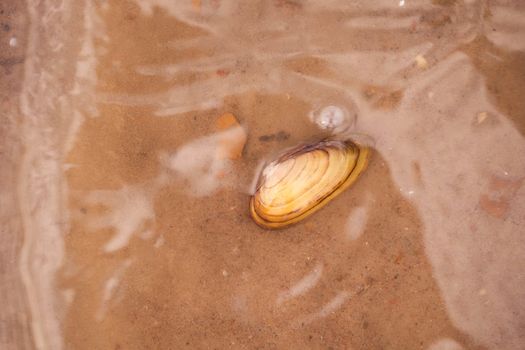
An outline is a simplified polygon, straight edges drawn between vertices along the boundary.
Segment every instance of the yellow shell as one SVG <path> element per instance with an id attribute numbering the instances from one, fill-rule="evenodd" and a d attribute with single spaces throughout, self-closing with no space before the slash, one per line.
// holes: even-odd
<path id="1" fill-rule="evenodd" d="M 314 144 L 302 145 L 294 148 L 286 152 L 265 167 L 261 173 L 257 186 L 256 191 L 251 198 L 250 205 L 251 216 L 257 224 L 265 228 L 281 228 L 299 221 L 314 213 L 325 205 L 332 199 L 355 182 L 360 174 L 366 168 L 370 151 L 369 148 L 355 144 L 351 141 L 324 140 Z"/>

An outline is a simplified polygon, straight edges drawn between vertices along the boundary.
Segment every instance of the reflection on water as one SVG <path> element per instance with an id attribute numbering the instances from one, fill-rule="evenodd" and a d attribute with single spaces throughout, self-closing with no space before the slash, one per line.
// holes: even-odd
<path id="1" fill-rule="evenodd" d="M 55 349 L 285 348 L 380 349 L 519 349 L 525 342 L 525 289 L 521 268 L 525 263 L 524 218 L 525 143 L 523 139 L 523 39 L 525 35 L 525 8 L 517 1 L 311 1 L 208 1 L 124 0 L 48 4 L 38 7 L 29 0 L 31 27 L 21 108 L 27 119 L 23 130 L 27 143 L 19 195 L 29 204 L 22 212 L 26 233 L 21 266 L 34 321 L 33 330 L 37 347 Z M 288 147 L 327 136 L 316 124 L 332 129 L 343 110 L 350 119 L 350 132 L 376 148 L 369 167 L 355 185 L 309 219 L 282 231 L 268 232 L 256 226 L 248 215 L 249 190 L 262 163 Z M 229 112 L 239 120 L 234 127 L 221 131 L 216 120 Z"/>

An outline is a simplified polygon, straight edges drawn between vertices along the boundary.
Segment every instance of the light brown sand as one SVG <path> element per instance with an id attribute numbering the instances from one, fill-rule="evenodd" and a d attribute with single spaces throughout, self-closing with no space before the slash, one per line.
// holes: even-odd
<path id="1" fill-rule="evenodd" d="M 64 172 L 68 211 L 64 233 L 65 257 L 57 276 L 57 289 L 72 297 L 59 311 L 65 349 L 426 349 L 445 339 L 465 349 L 487 348 L 452 321 L 427 253 L 429 249 L 420 212 L 395 183 L 386 156 L 376 149 L 368 168 L 356 184 L 312 217 L 283 231 L 268 231 L 255 226 L 248 213 L 249 185 L 260 162 L 291 146 L 326 136 L 305 118 L 318 101 L 307 100 L 309 94 L 283 76 L 269 84 L 282 84 L 283 89 L 271 89 L 262 80 L 275 64 L 302 75 L 338 82 L 356 91 L 372 111 L 396 111 L 405 95 L 404 87 L 384 85 L 371 76 L 370 80 L 339 78 L 336 67 L 310 52 L 274 61 L 253 62 L 249 46 L 245 56 L 237 55 L 228 68 L 192 70 L 191 61 L 224 54 L 229 46 L 220 41 L 241 38 L 237 44 L 262 43 L 273 34 L 271 28 L 256 37 L 249 27 L 258 28 L 283 18 L 300 27 L 301 18 L 311 16 L 299 1 L 251 2 L 238 8 L 228 36 L 211 36 L 195 26 L 185 24 L 158 6 L 148 16 L 132 1 L 121 0 L 93 6 L 107 37 L 95 39 L 97 110 L 85 118 L 63 162 L 70 165 Z M 296 39 L 299 43 L 271 42 L 270 53 L 331 37 L 326 46 L 335 53 L 356 50 L 398 51 L 431 41 L 438 47 L 434 57 L 428 57 L 430 68 L 446 55 L 439 51 L 440 38 L 456 39 L 455 1 L 435 1 L 420 11 L 408 12 L 416 18 L 409 30 L 338 30 L 337 21 L 365 12 L 358 7 L 320 14 L 318 30 Z M 214 132 L 215 119 L 230 111 L 249 132 L 242 158 L 233 161 L 224 185 L 209 195 L 197 197 L 190 191 L 192 179 L 183 179 L 169 168 L 169 157 L 186 145 Z M 524 135 L 524 107 L 521 95 L 525 88 L 523 52 L 506 50 L 479 36 L 456 49 L 467 54 L 485 79 L 490 101 Z M 0 295 L 18 314 L 7 309 L 0 328 L 7 348 L 32 348 L 21 281 L 14 272 L 21 243 L 20 224 L 8 208 L 15 198 L 8 198 L 1 208 L 2 243 L 0 282 L 14 281 L 10 289 L 0 286 Z M 2 192 L 15 184 L 15 161 L 21 151 L 15 138 L 0 128 L 2 147 L 11 145 L 6 159 L 5 148 L 0 149 Z M 1 59 L 3 105 L 15 106 L 21 66 L 8 60 L 24 56 L 21 52 Z M 348 215 L 359 207 L 368 207 L 365 230 L 354 240 L 348 238 Z M 483 215 L 506 217 L 505 204 L 489 199 L 480 205 Z M 168 107 L 179 106 L 184 97 L 160 107 L 173 91 L 187 91 L 188 112 L 169 112 Z M 410 170 L 420 191 L 429 190 L 420 162 L 413 161 Z M 195 17 L 219 9 L 219 1 L 194 1 Z M 156 68 L 170 66 L 183 67 L 174 73 L 148 74 L 137 72 L 137 67 Z M 198 107 L 199 97 L 218 96 L 218 106 Z M 315 280 L 294 297 L 289 291 L 306 277 Z M 192 38 L 211 40 L 211 45 L 186 48 L 182 45 Z M 107 247 L 126 223 L 131 225 L 125 239 Z M 414 64 L 399 73 L 407 80 L 421 72 Z M 191 88 L 192 84 L 211 81 L 208 91 Z M 220 92 L 222 80 L 225 91 L 235 90 L 234 83 L 247 88 L 232 94 Z M 503 59 L 481 59 L 487 51 Z M 522 185 L 516 181 L 515 189 L 507 198 L 513 198 Z M 335 95 L 319 96 L 321 104 Z M 158 109 L 167 110 L 167 116 L 158 117 Z M 379 9 L 373 15 L 389 15 Z M 14 232 L 14 237 L 6 239 L 7 232 Z M 335 101 L 346 101 L 336 94 Z"/>

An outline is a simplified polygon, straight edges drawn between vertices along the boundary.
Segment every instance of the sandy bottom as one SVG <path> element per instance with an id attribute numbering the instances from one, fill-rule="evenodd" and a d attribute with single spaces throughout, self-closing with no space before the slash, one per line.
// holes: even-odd
<path id="1" fill-rule="evenodd" d="M 66 339 L 72 348 L 215 348 L 336 348 L 406 349 L 424 348 L 443 337 L 449 337 L 470 348 L 475 348 L 470 341 L 451 325 L 424 252 L 421 234 L 421 222 L 414 207 L 395 188 L 388 168 L 379 153 L 374 154 L 368 169 L 355 186 L 307 221 L 281 231 L 267 231 L 256 226 L 248 215 L 248 194 L 226 189 L 204 198 L 194 198 L 184 184 L 171 181 L 155 189 L 154 175 L 159 173 L 158 154 L 172 150 L 206 131 L 215 113 L 193 114 L 162 120 L 133 115 L 137 110 L 108 108 L 101 117 L 87 122 L 79 135 L 79 142 L 67 161 L 78 165 L 68 172 L 68 181 L 75 194 L 71 197 L 73 225 L 66 239 L 68 260 L 61 283 L 62 288 L 73 288 L 76 292 L 66 323 Z M 282 115 L 301 116 L 305 114 L 305 104 L 278 96 L 250 96 L 233 98 L 228 109 L 250 127 L 250 141 L 243 156 L 234 166 L 237 181 L 250 182 L 257 162 L 271 150 L 293 145 L 311 135 L 312 130 L 294 128 L 293 120 L 284 125 L 278 122 Z M 128 216 L 144 215 L 143 225 L 125 247 L 110 255 L 101 252 L 115 234 L 113 226 L 93 231 L 90 223 L 122 206 L 130 211 L 117 214 L 119 220 L 128 220 Z M 368 202 L 373 203 L 361 236 L 353 241 L 346 236 L 347 214 Z M 290 133 L 289 140 L 272 144 L 258 140 L 271 131 Z M 103 305 L 108 294 L 120 300 L 113 305 Z M 109 278 L 119 278 L 118 286 L 108 287 Z M 98 194 L 86 202 L 85 192 Z M 154 220 L 148 214 L 155 213 Z"/>
<path id="2" fill-rule="evenodd" d="M 32 177 L 18 185 L 19 204 L 33 195 L 45 198 L 23 212 L 26 244 L 20 258 L 38 344 L 43 348 L 88 349 L 519 349 L 525 337 L 524 288 L 520 265 L 524 258 L 525 244 L 518 231 L 524 226 L 525 132 L 525 56 L 516 37 L 525 39 L 525 11 L 519 2 L 430 1 L 417 4 L 380 1 L 350 5 L 293 1 L 255 1 L 240 5 L 229 1 L 189 1 L 177 5 L 162 1 L 123 1 L 80 3 L 68 9 L 67 32 L 43 33 L 49 42 L 49 54 L 33 46 L 39 60 L 27 63 L 25 84 L 31 86 L 30 73 L 47 71 L 61 77 L 41 90 L 22 89 L 21 115 L 48 116 L 49 132 L 41 138 L 53 141 L 56 169 L 56 198 L 34 190 Z M 338 105 L 357 119 L 352 129 L 355 138 L 374 147 L 369 166 L 354 185 L 308 219 L 283 230 L 271 231 L 258 227 L 249 216 L 250 191 L 261 165 L 286 148 L 327 137 L 307 116 L 326 105 Z M 248 137 L 240 158 L 216 160 L 218 117 L 232 112 Z M 26 171 L 38 174 L 39 163 L 28 161 L 44 148 L 26 146 Z M 34 118 L 19 133 L 44 132 L 40 119 Z M 47 340 L 55 330 L 37 325 L 52 314 L 57 324 L 54 341 Z M 64 59 L 64 69 L 51 65 L 53 54 Z M 45 226 L 26 224 L 53 217 Z M 51 211 L 52 199 L 61 204 Z M 11 247 L 20 247 L 21 236 Z"/>

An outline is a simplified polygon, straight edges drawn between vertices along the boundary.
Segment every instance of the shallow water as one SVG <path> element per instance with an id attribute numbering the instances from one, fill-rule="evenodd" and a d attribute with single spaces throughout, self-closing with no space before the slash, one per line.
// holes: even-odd
<path id="1" fill-rule="evenodd" d="M 238 2 L 222 0 L 194 1 L 113 1 L 28 3 L 29 26 L 19 109 L 25 120 L 18 128 L 25 148 L 17 188 L 24 233 L 19 265 L 31 315 L 31 333 L 36 349 L 225 349 L 521 349 L 525 343 L 525 236 L 525 138 L 525 8 L 520 1 L 295 1 L 289 0 Z M 288 147 L 327 136 L 308 116 L 329 104 L 341 107 L 356 118 L 351 131 L 356 138 L 374 146 L 369 167 L 352 187 L 308 219 L 281 231 L 267 231 L 255 225 L 248 214 L 249 195 L 261 165 Z M 216 127 L 217 117 L 232 112 L 248 136 L 241 158 L 219 161 L 214 155 L 225 133 Z"/>

